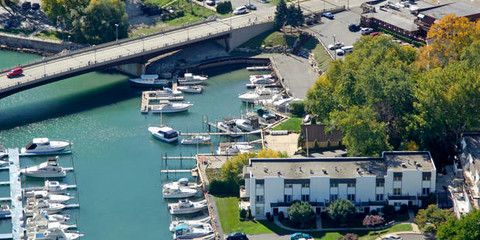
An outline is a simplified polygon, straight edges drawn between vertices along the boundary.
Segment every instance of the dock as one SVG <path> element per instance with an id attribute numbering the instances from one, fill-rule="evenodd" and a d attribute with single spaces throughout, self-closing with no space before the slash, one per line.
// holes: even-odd
<path id="1" fill-rule="evenodd" d="M 22 197 L 22 192 L 20 178 L 19 176 L 20 172 L 20 164 L 19 159 L 20 155 L 17 148 L 13 149 L 8 149 L 9 156 L 9 160 L 11 163 L 9 166 L 10 185 L 11 207 L 12 231 L 12 240 L 19 240 L 23 230 L 21 226 L 23 215 L 23 205 L 21 195 Z"/>
<path id="2" fill-rule="evenodd" d="M 33 191 L 37 191 L 44 190 L 44 187 L 27 187 L 23 189 L 25 191 L 23 192 Z M 68 184 L 67 189 L 73 189 L 77 188 L 77 185 L 69 185 Z"/>
<path id="3" fill-rule="evenodd" d="M 165 170 L 161 170 L 162 173 L 189 173 L 193 171 L 195 169 L 181 169 L 171 170 L 167 169 Z"/>
<path id="4" fill-rule="evenodd" d="M 164 93 L 166 91 L 164 90 L 158 90 L 156 91 L 146 91 L 142 92 L 142 98 L 140 112 L 143 113 L 148 113 L 154 106 L 158 106 L 159 104 L 154 102 L 159 101 L 165 100 L 172 101 L 181 101 L 185 100 L 183 95 L 173 96 L 159 96 L 160 93 Z"/>
<path id="5" fill-rule="evenodd" d="M 4 234 L 0 234 L 0 239 L 13 239 L 13 234 L 9 233 L 2 233 Z"/>
<path id="6" fill-rule="evenodd" d="M 247 67 L 246 69 L 249 71 L 271 71 L 272 69 L 270 65 L 266 66 L 257 66 Z"/>

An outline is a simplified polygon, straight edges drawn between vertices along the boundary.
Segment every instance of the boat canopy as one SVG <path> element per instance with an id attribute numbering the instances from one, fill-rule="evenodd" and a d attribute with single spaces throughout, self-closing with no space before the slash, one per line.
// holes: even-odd
<path id="1" fill-rule="evenodd" d="M 179 183 L 184 184 L 188 184 L 189 181 L 188 178 L 180 178 L 178 181 Z"/>
<path id="2" fill-rule="evenodd" d="M 185 225 L 179 225 L 181 226 L 176 226 L 175 229 L 175 231 L 181 231 L 189 229 L 189 226 Z"/>
<path id="3" fill-rule="evenodd" d="M 32 142 L 35 144 L 41 145 L 46 144 L 50 143 L 49 142 L 49 139 L 47 138 L 34 138 Z"/>

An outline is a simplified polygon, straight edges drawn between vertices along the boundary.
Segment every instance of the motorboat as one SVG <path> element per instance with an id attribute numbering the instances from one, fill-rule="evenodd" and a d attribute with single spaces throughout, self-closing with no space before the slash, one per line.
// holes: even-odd
<path id="1" fill-rule="evenodd" d="M 272 103 L 276 107 L 282 107 L 287 105 L 292 102 L 298 101 L 302 100 L 301 99 L 291 97 L 287 98 L 281 99 Z"/>
<path id="2" fill-rule="evenodd" d="M 2 159 L 8 157 L 8 154 L 3 147 L 0 147 L 0 159 Z"/>
<path id="3" fill-rule="evenodd" d="M 185 199 L 181 199 L 178 203 L 172 203 L 168 204 L 168 207 L 169 211 L 172 215 L 185 214 L 195 213 L 203 210 L 207 208 L 207 202 L 208 201 L 204 200 L 197 202 L 193 202 L 189 200 Z"/>
<path id="4" fill-rule="evenodd" d="M 28 143 L 24 149 L 25 154 L 26 153 L 39 153 L 44 154 L 53 153 L 65 150 L 65 148 L 71 146 L 71 143 L 66 141 L 52 141 L 47 138 L 34 138 L 29 144 Z"/>
<path id="5" fill-rule="evenodd" d="M 235 122 L 236 126 L 243 131 L 247 132 L 251 132 L 260 129 L 260 126 L 258 116 L 256 113 L 247 113 L 246 116 L 239 119 L 236 119 Z"/>
<path id="6" fill-rule="evenodd" d="M 181 187 L 186 188 L 184 187 L 195 189 L 199 188 L 199 185 L 195 183 L 189 182 L 188 178 L 180 178 L 178 181 L 170 182 L 163 185 L 163 189 L 170 188 L 176 188 Z"/>
<path id="7" fill-rule="evenodd" d="M 153 105 L 151 108 L 152 113 L 173 113 L 178 112 L 187 111 L 189 107 L 193 105 L 193 104 L 188 102 L 172 103 L 168 101 L 161 101 L 159 105 Z"/>
<path id="8" fill-rule="evenodd" d="M 29 191 L 25 192 L 24 196 L 28 198 L 39 199 L 43 199 L 49 201 L 47 202 L 56 203 L 63 203 L 72 199 L 74 198 L 71 196 L 66 195 L 52 194 L 47 191 L 43 190 L 39 190 L 41 191 Z"/>
<path id="9" fill-rule="evenodd" d="M 46 180 L 45 182 L 44 189 L 50 193 L 59 194 L 64 194 L 68 188 L 69 188 L 67 184 L 62 184 L 58 181 L 52 181 Z"/>
<path id="10" fill-rule="evenodd" d="M 167 85 L 169 81 L 165 79 L 159 79 L 158 80 L 159 76 L 155 74 L 142 74 L 140 77 L 140 78 L 129 79 L 130 83 L 133 85 L 141 87 L 161 87 Z"/>
<path id="11" fill-rule="evenodd" d="M 185 86 L 178 86 L 177 89 L 178 90 L 184 93 L 191 93 L 198 94 L 202 93 L 203 89 L 203 87 L 202 86 L 192 85 L 189 85 Z"/>
<path id="12" fill-rule="evenodd" d="M 203 237 L 208 235 L 213 234 L 213 229 L 210 224 L 206 224 L 199 227 L 196 227 L 185 225 L 176 226 L 174 230 L 174 239 L 193 239 Z"/>
<path id="13" fill-rule="evenodd" d="M 180 101 L 184 100 L 184 98 L 181 91 L 172 91 L 172 90 L 168 88 L 164 88 L 164 90 L 158 90 L 151 93 L 150 92 L 150 97 L 153 99 L 163 101 L 163 100 L 168 101 Z M 165 89 L 169 89 L 170 90 L 165 90 Z"/>
<path id="14" fill-rule="evenodd" d="M 45 201 L 47 200 L 40 199 L 42 200 L 36 200 L 32 202 L 27 202 L 27 204 L 24 209 L 26 217 L 27 216 L 34 216 L 32 215 L 38 211 L 36 210 L 42 210 L 46 212 L 48 214 L 54 214 L 59 212 L 64 209 L 66 205 L 59 203 L 52 203 Z"/>
<path id="15" fill-rule="evenodd" d="M 9 205 L 3 204 L 0 207 L 0 219 L 3 218 L 7 218 L 11 217 L 11 211 Z"/>
<path id="16" fill-rule="evenodd" d="M 148 130 L 153 136 L 154 137 L 162 141 L 164 141 L 170 143 L 174 142 L 178 140 L 178 132 L 175 130 L 169 127 L 163 126 L 165 127 L 149 127 Z"/>
<path id="17" fill-rule="evenodd" d="M 198 192 L 198 191 L 199 190 L 186 187 L 176 187 L 172 188 L 163 188 L 162 192 L 163 196 L 163 198 L 167 198 L 171 199 L 176 198 L 186 198 L 195 196 Z"/>
<path id="18" fill-rule="evenodd" d="M 232 144 L 228 146 L 224 146 L 220 145 L 217 150 L 217 154 L 220 155 L 236 155 L 240 153 L 247 153 L 252 150 L 253 150 L 253 146 L 252 146 L 248 144 Z"/>
<path id="19" fill-rule="evenodd" d="M 256 101 L 268 99 L 272 98 L 274 95 L 278 93 L 278 91 L 276 90 L 264 88 L 258 88 L 254 91 L 249 91 L 245 93 L 239 95 L 238 98 L 244 102 L 249 103 L 253 103 Z"/>
<path id="20" fill-rule="evenodd" d="M 58 228 L 62 230 L 66 230 L 74 228 L 77 228 L 77 226 L 75 225 L 64 224 L 59 222 L 50 222 L 46 219 L 45 221 L 31 223 L 31 225 L 27 226 L 26 227 L 27 232 L 38 231 L 45 231 L 43 230 Z"/>
<path id="21" fill-rule="evenodd" d="M 2 167 L 9 164 L 9 161 L 4 160 L 0 160 L 0 167 Z"/>
<path id="22" fill-rule="evenodd" d="M 181 144 L 200 144 L 209 142 L 211 140 L 211 136 L 210 136 L 197 135 L 190 138 L 186 138 L 182 139 Z"/>
<path id="23" fill-rule="evenodd" d="M 39 226 L 45 226 L 49 224 L 50 223 L 56 223 L 65 224 L 70 218 L 70 216 L 68 215 L 53 214 L 51 215 L 47 214 L 45 211 L 41 210 L 33 214 L 33 216 L 29 218 L 27 218 L 26 222 L 26 226 L 27 228 L 31 228 Z"/>
<path id="24" fill-rule="evenodd" d="M 249 79 L 252 84 L 271 84 L 275 82 L 275 79 L 273 75 L 269 74 L 265 75 L 250 75 Z"/>
<path id="25" fill-rule="evenodd" d="M 47 159 L 47 161 L 37 166 L 29 167 L 25 169 L 22 170 L 25 175 L 29 177 L 45 178 L 52 177 L 52 178 L 65 177 L 66 175 L 66 171 L 60 166 L 59 166 L 57 161 L 58 157 L 59 156 L 55 157 L 52 157 Z"/>
<path id="26" fill-rule="evenodd" d="M 189 226 L 196 228 L 200 228 L 206 225 L 211 225 L 205 221 L 197 220 L 181 220 L 177 221 L 172 221 L 169 227 L 170 232 L 174 232 L 176 227 L 184 225 Z M 211 218 L 207 218 L 209 222 L 210 219 Z"/>
<path id="27" fill-rule="evenodd" d="M 40 230 L 31 232 L 27 234 L 27 240 L 73 240 L 77 239 L 82 236 L 83 236 L 83 234 L 66 232 L 60 228 L 56 227 L 52 227 L 45 230 Z"/>
<path id="28" fill-rule="evenodd" d="M 204 83 L 208 78 L 207 76 L 198 75 L 194 75 L 191 73 L 185 73 L 183 77 L 178 78 L 178 84 L 183 86 L 186 85 L 196 85 Z"/>
<path id="29" fill-rule="evenodd" d="M 219 122 L 217 123 L 217 127 L 220 131 L 225 132 L 230 132 L 229 136 L 234 138 L 242 136 L 240 135 L 242 134 L 237 134 L 241 132 L 241 130 L 236 126 L 235 121 L 235 119 L 231 118 L 227 118 L 223 120 L 225 121 Z"/>

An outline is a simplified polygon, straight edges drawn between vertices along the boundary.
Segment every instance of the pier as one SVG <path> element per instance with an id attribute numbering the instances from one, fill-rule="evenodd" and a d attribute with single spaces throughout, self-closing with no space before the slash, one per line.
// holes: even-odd
<path id="1" fill-rule="evenodd" d="M 158 106 L 161 104 L 159 103 L 153 103 L 151 102 L 170 101 L 183 101 L 185 96 L 181 95 L 173 95 L 169 96 L 161 95 L 166 93 L 166 91 L 164 90 L 157 90 L 155 91 L 146 91 L 142 92 L 142 98 L 140 112 L 143 113 L 148 113 L 154 106 Z"/>
<path id="2" fill-rule="evenodd" d="M 18 149 L 8 149 L 9 159 L 10 163 L 9 167 L 10 185 L 11 207 L 12 231 L 12 240 L 19 240 L 23 230 L 21 226 L 21 220 L 23 217 L 23 205 L 21 195 L 22 197 L 22 192 L 20 179 L 19 175 L 20 173 L 20 169 L 19 154 Z"/>

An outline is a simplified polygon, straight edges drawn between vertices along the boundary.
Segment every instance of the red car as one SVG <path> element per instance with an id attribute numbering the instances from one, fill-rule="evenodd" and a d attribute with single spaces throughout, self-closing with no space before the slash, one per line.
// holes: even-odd
<path id="1" fill-rule="evenodd" d="M 23 69 L 21 68 L 17 68 L 13 69 L 9 72 L 7 73 L 7 77 L 10 78 L 21 75 L 23 73 Z"/>

